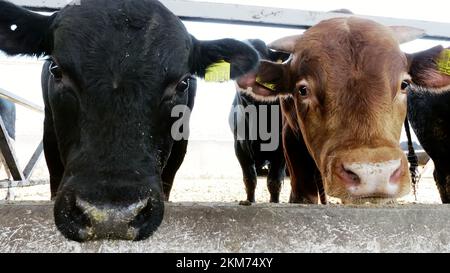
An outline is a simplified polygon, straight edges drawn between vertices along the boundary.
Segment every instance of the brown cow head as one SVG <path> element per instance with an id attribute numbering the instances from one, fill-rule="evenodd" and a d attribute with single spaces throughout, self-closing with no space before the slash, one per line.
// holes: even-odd
<path id="1" fill-rule="evenodd" d="M 292 53 L 291 59 L 283 64 L 262 61 L 257 72 L 242 77 L 238 82 L 239 87 L 251 92 L 255 98 L 266 99 L 282 95 L 282 108 L 285 119 L 291 128 L 301 132 L 310 154 L 315 161 L 321 173 L 326 193 L 349 202 L 371 201 L 376 202 L 400 197 L 410 192 L 410 178 L 407 159 L 398 145 L 403 124 L 406 114 L 406 92 L 411 82 L 416 80 L 409 75 L 409 71 L 417 68 L 420 62 L 423 67 L 424 60 L 405 55 L 399 48 L 399 42 L 409 38 L 410 33 L 405 33 L 405 28 L 390 28 L 368 20 L 351 17 L 333 19 L 322 22 L 308 30 L 301 36 L 284 38 L 269 45 L 273 49 Z M 433 55 L 439 55 L 440 51 L 435 49 Z"/>

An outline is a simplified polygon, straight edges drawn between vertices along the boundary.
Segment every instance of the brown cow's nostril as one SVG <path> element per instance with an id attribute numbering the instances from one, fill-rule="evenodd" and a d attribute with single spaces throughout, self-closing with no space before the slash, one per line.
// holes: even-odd
<path id="1" fill-rule="evenodd" d="M 403 166 L 401 166 L 396 170 L 394 171 L 390 177 L 390 180 L 388 180 L 392 183 L 399 183 L 401 179 L 401 178 L 403 175 L 403 168 L 404 170 Z"/>
<path id="2" fill-rule="evenodd" d="M 360 182 L 360 178 L 357 174 L 350 170 L 345 168 L 343 164 L 341 167 L 341 172 L 343 177 L 345 181 L 350 182 L 348 183 L 359 184 Z"/>

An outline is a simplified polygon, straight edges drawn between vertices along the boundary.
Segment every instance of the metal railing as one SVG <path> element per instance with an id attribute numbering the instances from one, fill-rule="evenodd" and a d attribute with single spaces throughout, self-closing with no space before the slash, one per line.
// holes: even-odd
<path id="1" fill-rule="evenodd" d="M 444 23 L 416 20 L 403 19 L 377 16 L 357 15 L 329 12 L 321 12 L 305 10 L 267 7 L 233 4 L 216 3 L 187 0 L 160 0 L 166 7 L 183 20 L 191 21 L 218 22 L 276 27 L 298 28 L 303 29 L 308 28 L 318 23 L 323 20 L 338 17 L 356 16 L 373 20 L 385 25 L 408 26 L 423 29 L 426 33 L 425 39 L 450 40 L 450 23 Z M 82 4 L 82 0 L 9 0 L 12 2 L 37 11 L 55 11 L 63 7 L 69 3 Z"/>
<path id="2" fill-rule="evenodd" d="M 13 181 L 0 182 L 0 188 L 3 188 L 27 185 L 34 169 L 42 155 L 43 149 L 43 142 L 41 141 L 23 170 L 19 166 L 18 160 L 16 156 L 14 147 L 11 142 L 3 121 L 2 117 L 0 117 L 0 151 L 12 177 Z M 39 113 L 44 114 L 44 109 L 40 106 L 35 104 L 8 91 L 4 89 L 0 88 L 0 98 L 6 99 L 14 103 L 25 107 Z"/>

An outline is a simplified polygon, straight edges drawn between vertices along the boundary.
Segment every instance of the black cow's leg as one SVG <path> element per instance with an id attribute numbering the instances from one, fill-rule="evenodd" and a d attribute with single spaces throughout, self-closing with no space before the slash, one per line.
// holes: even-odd
<path id="1" fill-rule="evenodd" d="M 254 160 L 252 160 L 250 156 L 244 151 L 239 143 L 235 141 L 235 151 L 243 173 L 243 179 L 246 190 L 247 197 L 247 201 L 253 203 L 255 202 L 255 191 L 257 183 L 257 174 Z"/>
<path id="2" fill-rule="evenodd" d="M 254 203 L 255 201 L 255 192 L 256 188 L 257 180 L 255 165 L 251 165 L 246 168 L 242 169 L 244 177 L 245 190 L 247 193 L 247 201 Z"/>
<path id="3" fill-rule="evenodd" d="M 289 171 L 291 182 L 291 194 L 289 202 L 292 203 L 308 203 L 317 204 L 323 198 L 319 199 L 319 188 L 317 184 L 321 182 L 319 171 L 314 161 L 308 151 L 301 135 L 298 137 L 286 123 L 283 129 L 283 141 L 285 157 Z"/>
<path id="4" fill-rule="evenodd" d="M 243 173 L 244 178 L 243 178 L 246 189 L 247 199 L 248 202 L 254 203 L 255 201 L 255 191 L 257 183 L 257 176 L 256 172 L 255 165 L 247 165 L 246 167 L 242 167 Z"/>
<path id="5" fill-rule="evenodd" d="M 172 148 L 170 156 L 164 168 L 162 173 L 163 189 L 165 200 L 168 201 L 170 197 L 170 193 L 174 182 L 175 176 L 183 161 L 186 153 L 188 144 L 188 140 L 181 140 L 179 141 L 175 141 Z"/>
<path id="6" fill-rule="evenodd" d="M 433 175 L 434 173 L 434 178 L 441 197 L 442 203 L 446 204 L 450 202 L 450 173 L 443 168 L 440 168 L 440 166 L 436 166 Z"/>
<path id="7" fill-rule="evenodd" d="M 273 203 L 279 203 L 279 199 L 281 188 L 282 182 L 284 177 L 285 169 L 285 165 L 284 158 L 282 161 L 279 157 L 277 160 L 272 160 L 270 163 L 269 171 L 267 179 L 267 185 L 270 195 L 270 202 Z"/>

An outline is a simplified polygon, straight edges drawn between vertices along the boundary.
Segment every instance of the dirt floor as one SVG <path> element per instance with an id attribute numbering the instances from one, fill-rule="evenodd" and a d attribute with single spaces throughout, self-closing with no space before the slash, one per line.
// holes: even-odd
<path id="1" fill-rule="evenodd" d="M 171 202 L 237 202 L 245 199 L 245 192 L 242 180 L 239 166 L 235 161 L 232 149 L 232 143 L 210 143 L 206 142 L 201 144 L 195 143 L 191 145 L 185 161 L 175 181 L 171 197 Z M 425 168 L 421 167 L 422 176 L 417 189 L 417 201 L 412 193 L 399 201 L 402 203 L 416 203 L 433 204 L 440 203 L 439 195 L 432 177 L 433 165 L 431 161 Z M 9 192 L 13 200 L 49 200 L 49 184 L 43 184 L 30 187 L 16 188 Z M 32 183 L 46 183 L 48 176 L 44 159 L 42 158 L 32 178 Z M 256 195 L 257 202 L 268 202 L 269 196 L 266 186 L 266 182 L 264 177 L 259 177 Z M 283 203 L 288 202 L 290 190 L 290 182 L 288 178 L 284 181 L 280 200 Z M 0 200 L 4 199 L 7 194 L 7 189 L 0 189 Z M 227 152 L 227 145 L 231 147 L 231 153 Z M 332 198 L 331 202 L 339 202 Z"/>

